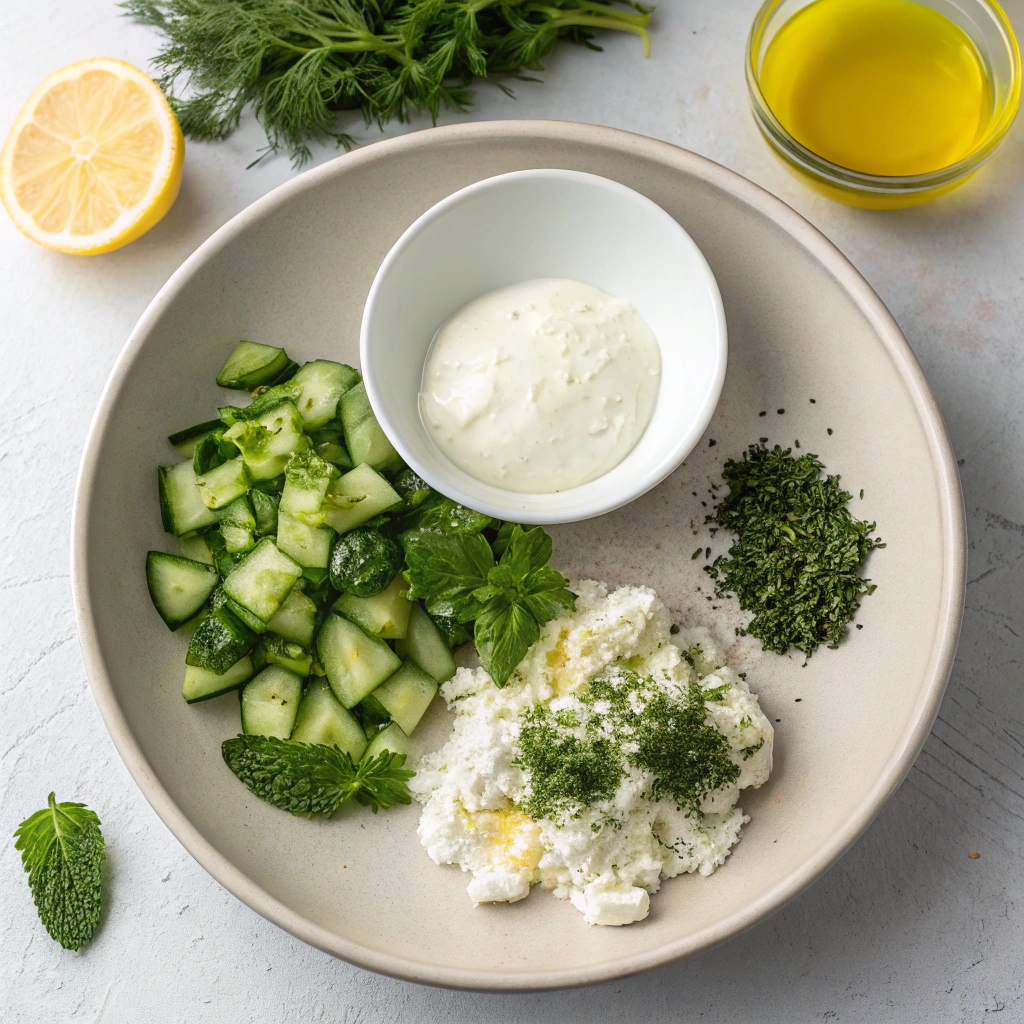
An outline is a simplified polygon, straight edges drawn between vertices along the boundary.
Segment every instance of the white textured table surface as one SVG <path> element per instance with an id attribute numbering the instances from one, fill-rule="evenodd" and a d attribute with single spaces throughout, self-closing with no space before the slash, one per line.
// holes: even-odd
<path id="1" fill-rule="evenodd" d="M 68 545 L 72 489 L 87 427 L 110 367 L 139 315 L 172 271 L 218 226 L 293 173 L 283 157 L 245 171 L 263 137 L 252 123 L 225 144 L 189 146 L 182 195 L 165 221 L 126 250 L 89 260 L 48 253 L 25 241 L 0 214 L 0 603 L 5 671 L 0 679 L 0 1018 L 5 1022 L 176 1021 L 488 1022 L 757 1020 L 936 1021 L 1024 1020 L 1024 676 L 1024 367 L 1020 323 L 1024 309 L 1024 128 L 1019 125 L 994 161 L 963 190 L 930 206 L 894 214 L 846 210 L 812 194 L 784 170 L 759 137 L 748 111 L 741 64 L 746 33 L 759 0 L 662 0 L 648 62 L 633 38 L 608 39 L 604 56 L 569 50 L 551 60 L 544 85 L 519 84 L 516 101 L 483 86 L 474 118 L 558 118 L 606 124 L 664 139 L 718 160 L 782 197 L 824 231 L 858 266 L 899 320 L 935 391 L 962 465 L 970 541 L 968 602 L 957 663 L 935 728 L 906 783 L 851 852 L 809 891 L 759 928 L 692 961 L 605 987 L 528 997 L 435 991 L 362 972 L 302 944 L 238 903 L 189 858 L 146 803 L 114 751 L 89 692 L 77 644 L 70 594 Z M 59 949 L 38 923 L 10 836 L 18 821 L 43 804 L 49 789 L 97 808 L 107 840 L 107 907 L 97 938 L 78 955 Z M 0 10 L 0 133 L 39 79 L 66 62 L 103 53 L 146 66 L 156 37 L 120 18 L 114 0 L 1 0 Z M 1009 14 L 1024 27 L 1024 0 L 1009 0 Z M 365 143 L 380 136 L 357 128 Z"/>

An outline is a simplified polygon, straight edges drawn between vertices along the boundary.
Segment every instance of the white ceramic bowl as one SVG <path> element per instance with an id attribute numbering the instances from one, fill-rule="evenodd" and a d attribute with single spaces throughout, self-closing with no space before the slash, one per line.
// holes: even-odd
<path id="1" fill-rule="evenodd" d="M 704 256 L 680 224 L 649 198 L 613 180 L 572 170 L 532 169 L 494 176 L 455 192 L 424 213 L 404 232 L 380 266 L 368 296 L 361 327 L 360 362 L 372 407 L 386 434 L 410 466 L 434 488 L 465 505 L 502 519 L 537 524 L 572 522 L 603 514 L 630 502 L 660 483 L 682 463 L 708 426 L 722 391 L 727 361 L 726 321 L 718 286 Z M 465 304 L 495 289 L 537 278 L 573 278 L 632 302 L 658 339 L 663 363 L 659 395 L 652 417 L 637 445 L 615 468 L 589 483 L 554 493 L 524 494 L 481 482 L 449 460 L 432 441 L 421 420 L 418 401 L 425 358 L 439 327 Z"/>

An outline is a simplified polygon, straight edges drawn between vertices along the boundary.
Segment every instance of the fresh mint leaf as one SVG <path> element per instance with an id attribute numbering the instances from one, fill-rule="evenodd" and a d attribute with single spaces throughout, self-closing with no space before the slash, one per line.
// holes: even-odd
<path id="1" fill-rule="evenodd" d="M 425 530 L 402 534 L 401 538 L 406 557 L 405 577 L 410 584 L 409 599 L 421 599 L 431 615 L 453 616 L 461 622 L 467 622 L 477 618 L 485 604 L 474 596 L 474 592 L 487 585 L 489 572 L 494 566 L 493 554 L 487 541 L 479 534 L 449 534 Z"/>
<path id="2" fill-rule="evenodd" d="M 405 530 L 433 530 L 446 533 L 465 534 L 478 534 L 493 524 L 493 518 L 485 514 L 477 512 L 435 492 L 428 497 L 405 518 L 403 525 Z"/>
<path id="3" fill-rule="evenodd" d="M 523 600 L 542 625 L 575 609 L 575 595 L 567 588 L 565 578 L 557 571 L 547 566 L 543 566 L 531 571 L 523 586 L 524 595 Z"/>
<path id="4" fill-rule="evenodd" d="M 102 867 L 104 856 L 104 841 L 97 815 L 83 804 L 71 802 L 56 803 L 52 791 L 48 798 L 48 807 L 37 812 L 21 823 L 14 834 L 16 850 L 21 851 L 23 865 L 39 916 L 48 933 L 66 949 L 77 950 L 91 939 L 99 923 L 102 900 Z"/>
<path id="5" fill-rule="evenodd" d="M 498 528 L 496 537 L 492 543 L 492 548 L 497 559 L 501 558 L 507 549 L 512 537 L 513 530 L 517 527 L 525 533 L 539 531 L 544 532 L 541 527 L 533 525 L 529 526 L 524 526 L 510 522 L 501 522 Z"/>
<path id="6" fill-rule="evenodd" d="M 520 601 L 510 600 L 503 595 L 492 601 L 476 621 L 475 636 L 482 665 L 498 687 L 504 686 L 533 644 L 540 638 L 540 624 L 527 605 Z"/>
<path id="7" fill-rule="evenodd" d="M 562 575 L 546 565 L 552 550 L 551 539 L 542 529 L 504 523 L 498 532 L 505 549 L 497 565 L 490 547 L 482 536 L 419 531 L 402 535 L 405 547 L 410 597 L 422 599 L 430 615 L 453 616 L 464 624 L 475 620 L 474 637 L 481 662 L 499 687 L 504 685 L 540 634 L 543 624 L 573 609 L 575 598 Z"/>
<path id="8" fill-rule="evenodd" d="M 331 816 L 351 798 L 375 810 L 411 802 L 407 781 L 415 773 L 402 768 L 405 756 L 386 751 L 369 760 L 355 765 L 350 755 L 333 745 L 295 743 L 271 737 L 240 735 L 223 743 L 222 754 L 225 761 L 238 778 L 256 795 L 277 807 L 298 814 Z"/>

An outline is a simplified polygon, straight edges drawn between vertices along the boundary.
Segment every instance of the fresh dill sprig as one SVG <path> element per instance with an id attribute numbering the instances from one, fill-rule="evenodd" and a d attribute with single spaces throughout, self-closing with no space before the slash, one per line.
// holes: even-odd
<path id="1" fill-rule="evenodd" d="M 753 618 L 741 632 L 759 638 L 765 649 L 785 654 L 791 645 L 809 657 L 821 643 L 835 648 L 858 608 L 862 594 L 871 594 L 876 587 L 858 573 L 869 552 L 886 546 L 871 535 L 877 524 L 856 519 L 847 507 L 852 495 L 839 487 L 839 476 L 821 476 L 824 466 L 813 453 L 793 457 L 791 450 L 758 444 L 750 446 L 740 459 L 725 462 L 722 474 L 730 489 L 706 520 L 737 535 L 727 554 L 718 557 L 706 570 L 715 582 L 718 597 L 735 592 L 742 609 L 753 611 Z"/>
<path id="2" fill-rule="evenodd" d="M 98 816 L 83 804 L 72 802 L 57 803 L 51 791 L 47 807 L 35 813 L 21 823 L 15 833 L 15 849 L 21 852 L 23 865 L 39 916 L 48 933 L 66 949 L 77 950 L 91 939 L 99 923 L 102 900 L 102 866 L 104 858 L 104 843 Z"/>
<path id="3" fill-rule="evenodd" d="M 407 784 L 414 772 L 403 769 L 405 756 L 386 751 L 356 765 L 349 754 L 332 745 L 295 743 L 265 736 L 240 735 L 221 744 L 223 758 L 234 773 L 255 795 L 282 809 L 298 814 L 331 816 L 350 798 L 375 810 L 411 802 L 411 796 Z"/>
<path id="4" fill-rule="evenodd" d="M 265 156 L 286 149 L 297 166 L 311 159 L 310 142 L 332 140 L 348 149 L 353 138 L 339 129 L 339 111 L 360 110 L 367 125 L 406 120 L 425 111 L 436 121 L 441 108 L 464 112 L 472 102 L 472 78 L 507 78 L 542 69 L 542 61 L 562 39 L 600 50 L 592 41 L 596 30 L 618 30 L 641 36 L 647 53 L 650 10 L 632 0 L 123 0 L 121 6 L 134 18 L 159 30 L 167 40 L 153 62 L 160 71 L 159 83 L 167 95 L 186 136 L 199 140 L 220 140 L 235 130 L 249 105 L 268 135 Z"/>

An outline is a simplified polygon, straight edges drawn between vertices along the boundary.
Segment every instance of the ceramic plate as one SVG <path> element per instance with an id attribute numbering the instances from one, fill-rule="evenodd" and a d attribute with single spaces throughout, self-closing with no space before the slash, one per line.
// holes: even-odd
<path id="1" fill-rule="evenodd" d="M 189 852 L 241 901 L 303 940 L 361 966 L 420 982 L 492 989 L 525 990 L 605 981 L 692 955 L 760 921 L 813 881 L 857 838 L 903 779 L 931 727 L 952 662 L 961 618 L 965 559 L 963 512 L 955 461 L 934 400 L 902 332 L 865 281 L 820 233 L 780 201 L 728 170 L 676 147 L 609 129 L 551 122 L 499 122 L 436 129 L 372 145 L 297 177 L 235 217 L 191 256 L 154 299 L 120 356 L 100 402 L 83 457 L 74 510 L 72 582 L 88 677 L 115 745 L 147 798 Z M 701 526 L 707 489 L 724 459 L 761 437 L 815 452 L 854 494 L 857 514 L 875 520 L 888 547 L 873 554 L 868 569 L 879 590 L 867 598 L 847 644 L 804 659 L 763 654 L 749 640 L 736 641 L 734 656 L 776 728 L 776 764 L 769 783 L 740 800 L 751 820 L 724 868 L 710 877 L 686 876 L 665 882 L 645 923 L 619 929 L 590 928 L 569 904 L 539 890 L 515 906 L 471 907 L 459 869 L 435 867 L 416 841 L 417 806 L 373 816 L 361 810 L 321 822 L 292 817 L 252 797 L 221 762 L 220 742 L 241 728 L 234 695 L 190 707 L 179 696 L 186 639 L 169 633 L 149 603 L 144 574 L 145 550 L 176 547 L 160 528 L 155 466 L 175 458 L 165 439 L 170 431 L 208 418 L 223 398 L 213 379 L 237 338 L 284 345 L 296 360 L 326 357 L 356 362 L 362 306 L 378 265 L 403 230 L 436 201 L 478 179 L 526 167 L 566 167 L 610 177 L 650 197 L 677 219 L 703 251 L 720 285 L 729 330 L 730 360 L 723 396 L 705 437 L 677 473 L 637 502 L 593 521 L 553 528 L 554 564 L 569 576 L 653 586 L 681 621 L 710 623 L 731 637 L 736 608 L 706 600 L 708 585 L 694 548 L 709 542 Z M 441 741 L 446 711 L 435 701 L 422 743 Z"/>

